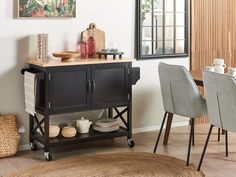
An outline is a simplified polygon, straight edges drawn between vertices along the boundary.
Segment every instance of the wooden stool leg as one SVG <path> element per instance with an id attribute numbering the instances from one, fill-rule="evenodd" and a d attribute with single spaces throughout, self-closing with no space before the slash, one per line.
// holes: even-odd
<path id="1" fill-rule="evenodd" d="M 167 145 L 168 143 L 169 136 L 172 122 L 173 118 L 174 113 L 173 115 L 173 113 L 168 113 L 168 117 L 166 127 L 165 134 L 164 138 L 163 145 Z"/>

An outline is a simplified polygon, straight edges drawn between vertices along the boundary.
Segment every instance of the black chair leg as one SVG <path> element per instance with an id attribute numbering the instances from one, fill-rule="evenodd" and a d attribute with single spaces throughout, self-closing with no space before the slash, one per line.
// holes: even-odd
<path id="1" fill-rule="evenodd" d="M 189 143 L 188 148 L 187 161 L 186 165 L 189 166 L 189 163 L 191 151 L 191 147 L 193 134 L 194 119 L 195 118 L 191 118 L 190 121 L 191 126 L 190 130 Z"/>
<path id="2" fill-rule="evenodd" d="M 192 125 L 193 123 L 192 127 L 193 125 L 192 129 L 193 127 L 192 138 L 192 146 L 196 145 L 195 144 L 195 119 L 193 117 L 192 122 L 193 120 Z"/>
<path id="3" fill-rule="evenodd" d="M 220 142 L 221 130 L 222 129 L 218 128 L 218 142 Z"/>
<path id="4" fill-rule="evenodd" d="M 205 154 L 208 144 L 212 130 L 214 126 L 212 125 L 211 124 L 208 134 L 204 147 L 201 157 L 198 167 L 197 171 L 198 170 L 199 172 L 204 158 Z"/>
<path id="5" fill-rule="evenodd" d="M 228 131 L 225 131 L 225 141 L 226 153 L 226 157 L 228 157 Z"/>
<path id="6" fill-rule="evenodd" d="M 163 128 L 164 125 L 166 120 L 167 114 L 167 112 L 165 112 L 161 126 L 157 139 L 153 153 L 156 153 L 156 151 L 160 138 Z"/>

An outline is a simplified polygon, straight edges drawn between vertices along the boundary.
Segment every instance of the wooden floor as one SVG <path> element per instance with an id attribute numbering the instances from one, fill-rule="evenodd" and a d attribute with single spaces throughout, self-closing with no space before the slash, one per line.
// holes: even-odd
<path id="1" fill-rule="evenodd" d="M 236 134 L 229 133 L 229 156 L 227 159 L 225 155 L 224 136 L 222 135 L 220 144 L 217 141 L 217 131 L 216 128 L 213 132 L 207 151 L 207 153 L 203 163 L 202 170 L 207 177 L 236 177 Z M 73 156 L 82 156 L 87 155 L 104 153 L 123 152 L 131 151 L 152 152 L 155 143 L 157 132 L 150 132 L 146 133 L 135 134 L 134 138 L 136 145 L 134 149 L 129 149 L 127 146 L 126 138 L 119 138 L 117 139 L 89 144 L 83 144 L 80 150 L 74 151 L 65 152 L 61 152 L 55 153 L 55 160 L 59 160 L 65 158 L 69 158 Z M 0 176 L 4 176 L 20 169 L 29 167 L 39 163 L 51 163 L 49 162 L 45 162 L 43 158 L 43 152 L 44 151 L 40 150 L 36 152 L 26 151 L 18 153 L 15 157 L 12 158 L 0 159 Z M 176 157 L 182 159 L 186 160 L 187 149 L 189 133 L 189 127 L 182 127 L 178 128 L 172 128 L 168 146 L 163 146 L 161 142 L 156 152 L 163 154 Z M 195 131 L 196 131 L 195 146 L 192 150 L 191 163 L 197 166 L 199 161 L 202 150 L 206 137 L 208 131 L 209 125 L 197 125 Z"/>

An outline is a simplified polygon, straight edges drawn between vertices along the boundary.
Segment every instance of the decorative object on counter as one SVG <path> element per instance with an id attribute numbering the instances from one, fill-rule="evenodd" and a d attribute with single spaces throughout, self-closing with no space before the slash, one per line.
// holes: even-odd
<path id="1" fill-rule="evenodd" d="M 81 36 L 82 42 L 87 42 L 90 36 L 92 35 L 93 39 L 94 37 L 95 43 L 95 54 L 99 51 L 100 51 L 105 48 L 105 32 L 101 30 L 96 28 L 96 24 L 95 23 L 91 23 L 89 26 L 89 28 L 81 33 Z"/>
<path id="2" fill-rule="evenodd" d="M 19 0 L 18 3 L 18 17 L 21 18 L 28 18 L 32 17 L 36 18 L 43 17 L 66 17 L 75 18 L 76 16 L 76 0 L 63 0 L 65 1 L 57 0 L 41 0 L 33 1 L 23 0 Z"/>
<path id="3" fill-rule="evenodd" d="M 109 41 L 107 45 L 107 47 L 108 51 L 112 53 L 113 51 L 115 53 L 119 51 L 119 45 L 117 41 Z"/>
<path id="4" fill-rule="evenodd" d="M 119 56 L 119 59 L 122 59 L 122 54 L 123 56 L 124 52 L 111 52 L 108 50 L 104 49 L 101 51 L 97 52 L 99 58 L 101 59 L 103 55 L 104 56 L 106 60 L 110 54 L 110 56 L 113 56 L 113 59 L 116 59 L 116 56 Z"/>
<path id="5" fill-rule="evenodd" d="M 54 138 L 58 136 L 60 132 L 60 130 L 59 126 L 54 125 L 50 125 L 49 130 L 49 136 L 50 138 Z"/>
<path id="6" fill-rule="evenodd" d="M 28 38 L 28 49 L 27 58 L 29 59 L 33 59 L 39 61 L 48 61 L 48 34 L 44 33 L 38 33 L 40 34 L 30 35 Z"/>
<path id="7" fill-rule="evenodd" d="M 41 34 L 37 34 L 37 61 L 47 61 L 48 59 L 48 34 L 42 33 Z"/>
<path id="8" fill-rule="evenodd" d="M 105 118 L 106 119 L 101 119 L 97 120 L 94 124 L 93 129 L 100 132 L 109 132 L 118 131 L 120 127 L 119 128 L 119 123 L 117 119 Z"/>
<path id="9" fill-rule="evenodd" d="M 62 61 L 65 61 L 73 58 L 77 58 L 81 56 L 81 53 L 74 51 L 66 51 L 62 52 L 53 52 L 53 56 L 59 58 L 61 58 Z"/>
<path id="10" fill-rule="evenodd" d="M 63 137 L 68 138 L 70 138 L 75 137 L 77 132 L 75 128 L 70 126 L 66 127 L 64 127 L 61 132 Z"/>
<path id="11" fill-rule="evenodd" d="M 91 125 L 93 123 L 87 119 L 86 120 L 83 116 L 82 118 L 76 121 L 76 125 L 78 133 L 83 133 L 81 134 L 85 133 L 88 133 Z"/>
<path id="12" fill-rule="evenodd" d="M 87 43 L 85 42 L 78 42 L 77 45 L 76 50 L 81 53 L 81 59 L 87 59 L 88 58 L 88 54 Z"/>
<path id="13" fill-rule="evenodd" d="M 0 158 L 11 156 L 15 155 L 17 151 L 19 143 L 19 137 L 17 129 L 17 119 L 15 115 L 7 115 L 5 116 L 0 116 Z"/>
<path id="14" fill-rule="evenodd" d="M 94 39 L 94 35 L 92 30 L 89 30 L 89 37 L 87 42 L 88 48 L 88 58 L 95 58 L 96 50 L 95 52 L 96 41 Z"/>

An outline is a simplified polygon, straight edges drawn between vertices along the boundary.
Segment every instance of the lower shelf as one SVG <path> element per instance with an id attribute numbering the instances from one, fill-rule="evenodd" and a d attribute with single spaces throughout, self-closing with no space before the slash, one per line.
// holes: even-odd
<path id="1" fill-rule="evenodd" d="M 71 138 L 65 138 L 60 135 L 59 137 L 49 139 L 49 141 L 50 147 L 54 147 L 63 145 L 67 145 L 75 143 L 86 142 L 100 140 L 104 139 L 108 139 L 116 137 L 128 136 L 128 131 L 123 129 L 119 129 L 118 131 L 106 133 L 103 133 L 91 130 L 89 133 L 85 134 L 77 134 L 75 137 Z M 33 139 L 39 142 L 44 145 L 45 145 L 45 141 L 43 136 L 39 133 L 32 135 Z"/>

